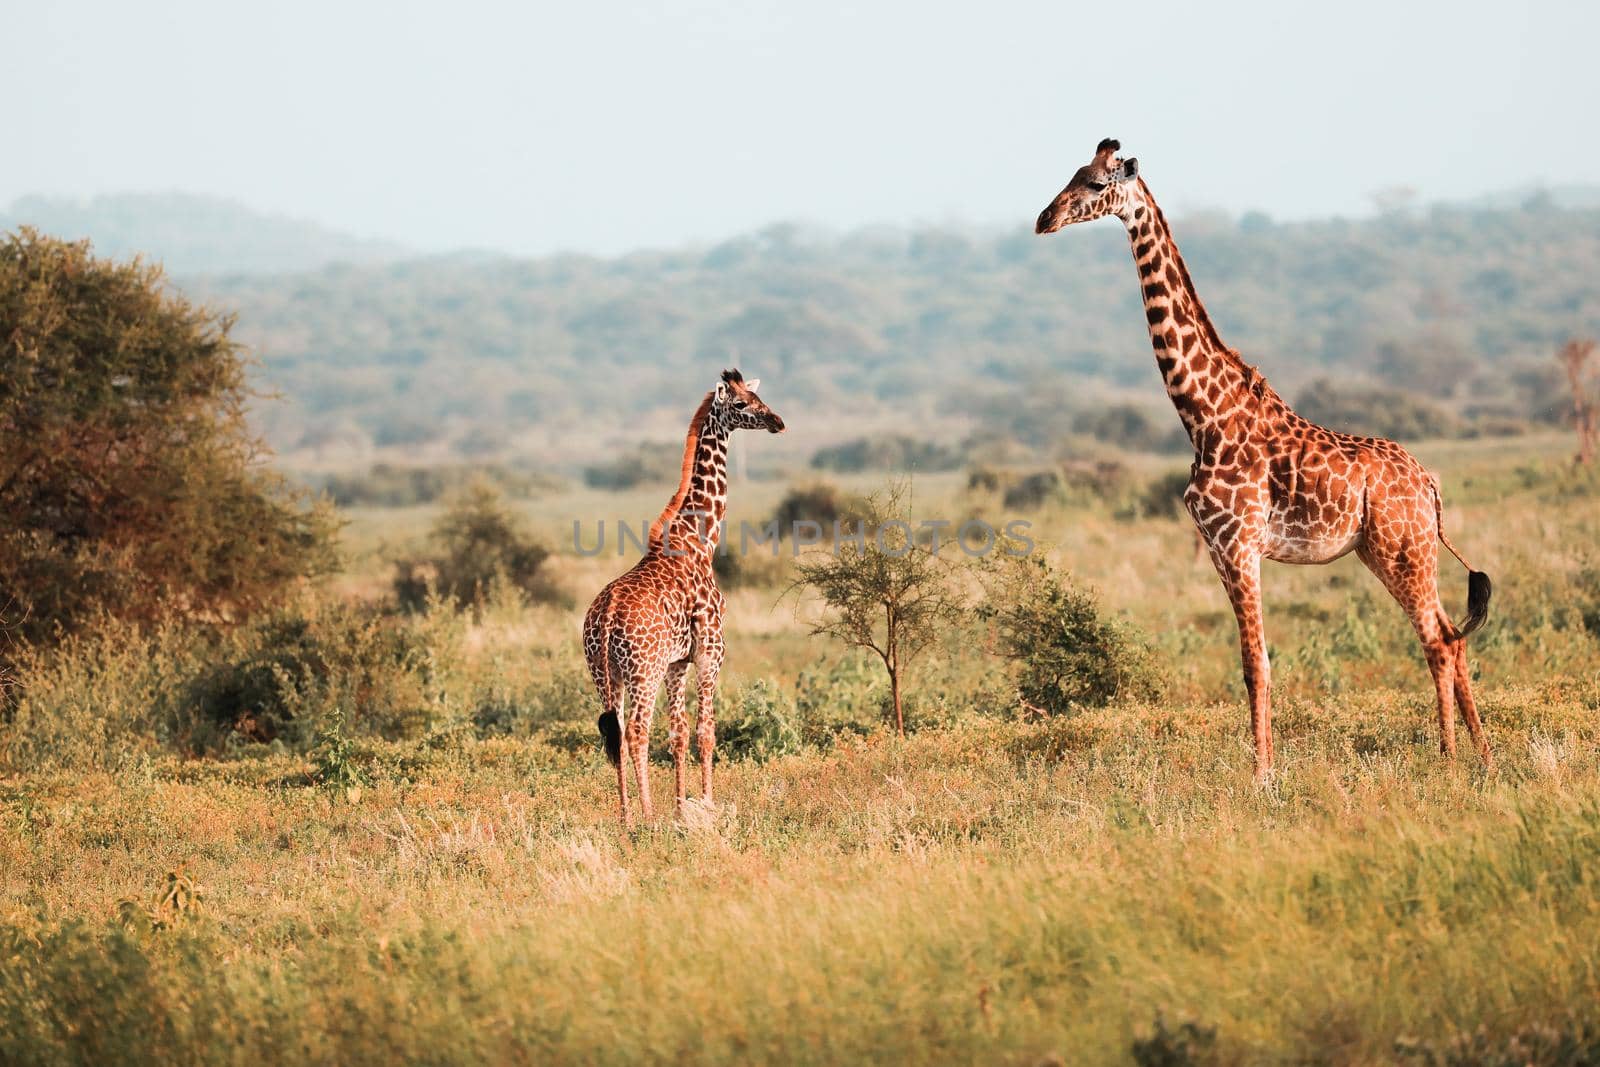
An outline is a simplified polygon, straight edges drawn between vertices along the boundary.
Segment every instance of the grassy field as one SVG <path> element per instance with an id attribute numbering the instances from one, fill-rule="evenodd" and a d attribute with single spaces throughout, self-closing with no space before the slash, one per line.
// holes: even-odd
<path id="1" fill-rule="evenodd" d="M 0 1062 L 426 1062 L 1588 1063 L 1600 1054 L 1600 488 L 1565 468 L 1565 441 L 1462 442 L 1418 450 L 1444 478 L 1451 539 L 1497 582 L 1491 626 L 1472 640 L 1478 692 L 1500 763 L 1496 773 L 1438 757 L 1431 688 L 1405 619 L 1355 561 L 1266 574 L 1281 772 L 1267 789 L 1253 784 L 1231 612 L 1182 522 L 1119 519 L 1105 502 L 1058 503 L 1030 516 L 1054 559 L 1148 636 L 1168 681 L 1168 697 L 1039 722 L 1020 719 L 980 629 L 958 633 L 914 671 L 906 741 L 873 726 L 883 687 L 856 657 L 804 635 L 809 606 L 766 586 L 733 591 L 723 709 L 728 759 L 718 767 L 719 804 L 620 835 L 575 641 L 581 609 L 618 560 L 556 559 L 575 608 L 526 605 L 504 597 L 474 616 L 439 610 L 407 623 L 410 643 L 394 678 L 328 679 L 304 707 L 340 709 L 333 726 L 260 744 L 197 722 L 213 674 L 236 648 L 194 645 L 182 634 L 109 633 L 28 665 L 16 714 L 0 736 Z M 380 594 L 389 556 L 419 540 L 427 513 L 357 513 L 337 598 Z M 570 543 L 571 518 L 653 513 L 664 493 L 617 500 L 576 493 L 533 500 L 526 510 L 553 544 Z M 930 515 L 1002 514 L 951 477 L 918 481 Z M 783 487 L 737 486 L 736 509 L 762 516 Z M 1447 603 L 1460 613 L 1466 575 L 1452 564 L 1441 575 Z"/>

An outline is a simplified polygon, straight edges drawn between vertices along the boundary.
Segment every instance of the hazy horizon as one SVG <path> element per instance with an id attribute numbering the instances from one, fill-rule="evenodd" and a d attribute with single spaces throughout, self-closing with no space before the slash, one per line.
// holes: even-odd
<path id="1" fill-rule="evenodd" d="M 1545 2 L 1517 11 L 1483 4 L 1349 5 L 1330 21 L 1260 3 L 1209 9 L 1154 3 L 1104 29 L 1110 11 L 1013 2 L 984 8 L 895 4 L 864 12 L 765 3 L 679 6 L 669 13 L 624 3 L 525 9 L 474 3 L 441 18 L 428 6 L 360 4 L 226 12 L 188 0 L 135 10 L 99 3 L 12 13 L 14 48 L 0 85 L 28 105 L 13 116 L 12 144 L 25 145 L 0 173 L 0 206 L 30 195 L 79 199 L 119 193 L 194 193 L 427 252 L 477 248 L 530 256 L 565 250 L 601 254 L 719 240 L 783 221 L 840 231 L 881 224 L 1023 225 L 1107 136 L 1119 136 L 1169 210 L 1262 211 L 1280 220 L 1370 213 L 1373 192 L 1408 185 L 1425 201 L 1462 200 L 1518 188 L 1600 182 L 1600 142 L 1570 136 L 1587 126 L 1592 94 L 1577 89 L 1600 21 L 1596 6 Z"/>

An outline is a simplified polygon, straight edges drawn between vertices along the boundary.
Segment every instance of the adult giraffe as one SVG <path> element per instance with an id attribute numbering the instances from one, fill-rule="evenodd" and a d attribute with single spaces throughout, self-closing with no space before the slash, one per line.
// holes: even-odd
<path id="1" fill-rule="evenodd" d="M 727 496 L 726 460 L 729 435 L 735 429 L 765 429 L 773 434 L 784 432 L 784 421 L 755 395 L 760 379 L 745 382 L 739 370 L 725 370 L 715 388 L 706 394 L 689 423 L 678 490 L 650 529 L 646 553 L 633 568 L 607 585 L 593 601 L 584 619 L 583 640 L 586 659 L 604 708 L 597 722 L 609 760 L 615 765 L 623 827 L 632 825 L 625 768 L 631 755 L 644 818 L 653 816 L 648 781 L 648 742 L 656 695 L 665 679 L 669 691 L 670 743 L 674 761 L 676 803 L 680 814 L 686 797 L 685 768 L 688 739 L 685 699 L 688 667 L 697 667 L 697 734 L 703 798 L 711 802 L 715 731 L 714 696 L 724 650 L 722 627 L 724 600 L 716 584 L 711 562 L 721 535 Z M 625 695 L 628 717 L 625 728 L 622 722 Z"/>
<path id="2" fill-rule="evenodd" d="M 1296 415 L 1258 372 L 1223 342 L 1199 299 L 1163 215 L 1138 171 L 1137 160 L 1118 158 L 1119 143 L 1108 138 L 1037 218 L 1036 233 L 1048 234 L 1068 225 L 1115 214 L 1126 227 L 1141 285 L 1151 343 L 1168 392 L 1196 452 L 1184 503 L 1198 526 L 1236 613 L 1254 738 L 1256 776 L 1266 778 L 1272 767 L 1270 671 L 1262 621 L 1261 559 L 1312 565 L 1330 562 L 1353 550 L 1406 611 L 1422 645 L 1436 688 L 1442 753 L 1455 756 L 1454 708 L 1457 703 L 1486 767 L 1493 762 L 1472 693 L 1464 639 L 1485 621 L 1491 589 L 1489 576 L 1471 568 L 1443 534 L 1438 479 L 1395 442 L 1329 431 Z M 1440 604 L 1436 581 L 1438 541 L 1469 571 L 1468 615 L 1457 629 Z"/>

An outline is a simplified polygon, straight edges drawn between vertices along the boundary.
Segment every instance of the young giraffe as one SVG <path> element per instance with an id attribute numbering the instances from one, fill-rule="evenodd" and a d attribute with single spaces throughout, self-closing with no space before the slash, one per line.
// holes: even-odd
<path id="1" fill-rule="evenodd" d="M 729 370 L 703 399 L 689 424 L 678 491 L 650 528 L 647 552 L 633 568 L 607 585 L 593 601 L 584 619 L 583 638 L 585 657 L 604 706 L 598 724 L 608 758 L 615 765 L 623 827 L 633 825 L 625 771 L 631 755 L 644 818 L 653 816 L 648 781 L 648 742 L 656 695 L 665 679 L 670 700 L 670 743 L 674 760 L 676 805 L 681 814 L 686 795 L 685 768 L 688 740 L 685 700 L 688 669 L 692 661 L 697 667 L 697 734 L 703 798 L 711 802 L 715 731 L 714 696 L 724 650 L 722 627 L 724 601 L 715 581 L 711 562 L 721 535 L 728 487 L 726 461 L 729 435 L 735 429 L 761 429 L 782 434 L 785 422 L 756 396 L 759 378 L 745 383 L 739 370 Z M 625 695 L 628 717 L 625 730 L 621 718 Z"/>
<path id="2" fill-rule="evenodd" d="M 1485 766 L 1493 762 L 1471 690 L 1464 638 L 1485 621 L 1491 589 L 1489 576 L 1471 568 L 1443 534 L 1438 479 L 1395 442 L 1329 431 L 1296 415 L 1257 371 L 1223 342 L 1197 295 L 1164 216 L 1138 172 L 1136 159 L 1118 159 L 1119 142 L 1107 139 L 1037 219 L 1036 233 L 1048 234 L 1068 225 L 1115 214 L 1126 227 L 1140 280 L 1151 342 L 1168 392 L 1196 452 L 1184 503 L 1201 532 L 1236 613 L 1254 738 L 1256 777 L 1267 777 L 1273 762 L 1269 665 L 1262 620 L 1261 559 L 1322 565 L 1354 550 L 1409 615 L 1435 681 L 1442 753 L 1455 755 L 1454 708 L 1458 704 Z M 1438 541 L 1469 571 L 1468 615 L 1456 628 L 1440 604 L 1436 581 Z"/>

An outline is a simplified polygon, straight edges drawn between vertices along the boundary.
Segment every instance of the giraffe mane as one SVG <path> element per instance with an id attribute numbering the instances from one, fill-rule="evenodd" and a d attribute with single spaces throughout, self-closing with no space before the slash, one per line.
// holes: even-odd
<path id="1" fill-rule="evenodd" d="M 696 453 L 703 428 L 714 399 L 714 391 L 708 391 L 691 420 L 686 439 L 679 486 L 675 494 L 655 521 L 650 527 L 648 541 L 650 549 L 654 550 L 664 543 L 666 529 L 677 516 L 690 489 Z"/>

